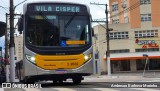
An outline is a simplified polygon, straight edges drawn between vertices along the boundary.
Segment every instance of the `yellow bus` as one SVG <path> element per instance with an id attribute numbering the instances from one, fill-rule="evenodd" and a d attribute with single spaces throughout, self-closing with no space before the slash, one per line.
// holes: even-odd
<path id="1" fill-rule="evenodd" d="M 89 9 L 86 5 L 74 3 L 60 2 L 36 2 L 32 3 L 28 3 L 24 5 L 23 10 L 23 15 L 19 20 L 18 27 L 18 31 L 23 34 L 23 60 L 16 63 L 16 73 L 20 81 L 27 83 L 33 83 L 37 81 L 50 80 L 54 83 L 58 83 L 57 82 L 61 83 L 67 79 L 72 79 L 74 84 L 79 84 L 83 80 L 83 76 L 87 76 L 93 74 L 93 59 L 92 57 L 93 53 L 92 38 L 93 32 L 91 28 L 91 17 Z"/>

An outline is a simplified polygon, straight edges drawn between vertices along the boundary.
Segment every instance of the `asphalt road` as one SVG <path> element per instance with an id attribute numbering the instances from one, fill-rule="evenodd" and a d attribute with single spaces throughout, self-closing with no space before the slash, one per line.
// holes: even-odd
<path id="1" fill-rule="evenodd" d="M 143 84 L 145 83 L 139 83 L 123 82 L 119 83 L 113 82 L 82 82 L 81 84 L 77 85 L 75 85 L 71 82 L 65 82 L 61 84 L 54 84 L 51 82 L 39 82 L 39 84 L 41 83 L 42 88 L 13 88 L 9 89 L 11 88 L 6 88 L 0 89 L 0 91 L 160 91 L 160 87 L 156 88 L 152 87 L 153 88 L 146 88 L 148 87 L 143 88 L 139 87 L 141 88 L 133 87 L 132 88 L 126 87 L 110 87 L 114 85 L 118 86 L 116 85 L 118 84 L 120 86 L 125 86 L 127 85 L 128 87 L 128 84 L 135 85 L 133 86 L 137 85 L 138 86 Z M 160 85 L 159 85 L 160 83 L 154 83 L 155 85 L 158 84 L 159 87 Z M 148 83 L 150 84 L 146 84 L 148 85 L 153 84 L 153 83 Z"/>
<path id="2" fill-rule="evenodd" d="M 112 74 L 113 78 L 108 80 L 106 75 L 96 76 L 94 76 L 84 77 L 84 79 L 81 84 L 77 85 L 75 85 L 73 84 L 71 79 L 66 82 L 65 82 L 62 84 L 53 84 L 52 81 L 46 81 L 38 82 L 35 84 L 41 84 L 41 86 L 42 88 L 7 88 L 1 88 L 0 91 L 160 91 L 160 74 L 159 72 L 155 74 L 151 73 L 147 73 L 145 77 L 144 76 L 143 78 L 141 73 L 122 73 Z M 156 86 L 158 87 L 153 87 Z M 142 86 L 144 87 L 141 87 Z"/>

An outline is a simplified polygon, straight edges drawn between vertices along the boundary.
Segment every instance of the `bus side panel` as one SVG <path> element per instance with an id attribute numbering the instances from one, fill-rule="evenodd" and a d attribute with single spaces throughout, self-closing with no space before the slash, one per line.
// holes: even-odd
<path id="1" fill-rule="evenodd" d="M 37 69 L 36 65 L 35 65 L 30 62 L 28 62 L 30 61 L 26 59 L 26 55 L 34 56 L 36 54 L 32 52 L 25 47 L 24 50 L 24 54 L 25 52 L 24 57 L 24 62 L 23 60 L 24 66 L 24 78 L 26 76 L 30 76 L 37 75 Z"/>

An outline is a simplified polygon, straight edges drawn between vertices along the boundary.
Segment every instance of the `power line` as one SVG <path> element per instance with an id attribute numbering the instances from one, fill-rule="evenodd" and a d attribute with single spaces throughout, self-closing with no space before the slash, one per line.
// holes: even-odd
<path id="1" fill-rule="evenodd" d="M 113 16 L 110 17 L 117 17 L 115 16 L 120 15 L 123 14 L 126 10 L 128 12 L 135 9 L 136 8 L 140 6 L 140 2 L 139 1 L 137 2 L 131 6 L 117 14 Z M 105 27 L 98 22 L 96 23 L 100 24 L 103 28 Z M 103 35 L 105 35 L 104 33 Z M 102 19 L 103 19 L 103 18 L 102 17 Z"/>
<path id="2" fill-rule="evenodd" d="M 120 16 L 120 15 L 128 12 L 135 9 L 136 8 L 140 6 L 140 1 L 137 2 L 131 6 L 122 11 L 117 14 L 111 16 L 108 18 L 114 18 L 112 17 Z"/>
<path id="3" fill-rule="evenodd" d="M 10 10 L 6 7 L 0 6 L 0 8 L 2 8 L 7 11 L 7 9 Z"/>
<path id="4" fill-rule="evenodd" d="M 5 5 L 6 7 L 10 7 L 6 4 L 7 2 L 4 2 L 3 0 L 1 0 L 4 6 Z M 6 1 L 6 0 L 5 1 Z"/>
<path id="5" fill-rule="evenodd" d="M 108 21 L 108 8 L 107 10 L 108 5 L 106 4 L 92 3 L 89 4 L 98 5 L 105 5 L 106 9 L 105 11 L 106 15 L 106 33 L 107 47 L 106 55 L 107 59 L 107 66 L 108 74 L 108 78 L 111 78 L 111 70 L 110 57 L 110 52 L 109 39 L 109 34 Z"/>
<path id="6" fill-rule="evenodd" d="M 140 6 L 140 1 L 137 2 L 129 7 L 118 13 L 109 17 L 110 18 L 111 18 L 122 15 L 123 14 L 133 10 Z M 103 19 L 107 19 L 105 18 L 100 18 Z"/>
<path id="7" fill-rule="evenodd" d="M 114 41 L 123 40 L 127 40 L 136 41 L 136 38 L 135 37 L 131 37 L 127 39 L 110 39 L 110 41 Z M 91 44 L 94 45 L 102 42 L 105 43 L 107 42 L 106 39 L 104 39 L 102 40 L 96 41 L 96 43 Z M 156 41 L 160 41 L 160 40 L 154 40 Z M 132 38 L 134 39 L 131 39 Z"/>
<path id="8" fill-rule="evenodd" d="M 125 9 L 117 14 L 113 15 L 107 18 L 111 18 L 122 15 L 123 14 L 133 10 L 140 6 L 140 1 L 137 2 L 129 7 Z M 102 19 L 107 19 L 105 18 L 99 18 Z M 123 0 L 123 2 L 124 2 L 124 1 Z M 122 3 L 122 2 L 121 1 L 121 3 Z M 97 6 L 98 6 L 98 5 L 97 4 Z"/>

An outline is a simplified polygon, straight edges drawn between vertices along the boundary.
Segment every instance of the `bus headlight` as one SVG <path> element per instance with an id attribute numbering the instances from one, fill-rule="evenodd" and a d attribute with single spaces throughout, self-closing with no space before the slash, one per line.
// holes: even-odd
<path id="1" fill-rule="evenodd" d="M 27 60 L 30 61 L 30 62 L 35 64 L 35 57 L 28 55 L 26 55 Z"/>
<path id="2" fill-rule="evenodd" d="M 87 55 L 84 55 L 85 62 L 86 61 L 87 61 L 91 59 L 92 58 L 92 54 L 91 53 Z"/>

